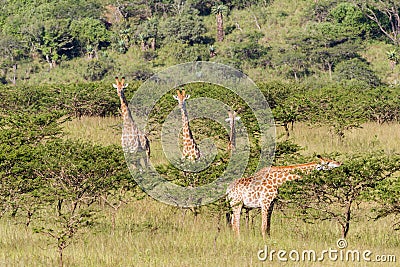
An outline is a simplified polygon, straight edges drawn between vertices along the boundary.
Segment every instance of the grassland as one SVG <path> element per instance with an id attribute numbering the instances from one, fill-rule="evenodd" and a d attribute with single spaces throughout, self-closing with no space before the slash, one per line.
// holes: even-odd
<path id="1" fill-rule="evenodd" d="M 64 266 L 282 266 L 374 266 L 378 263 L 331 261 L 327 258 L 322 262 L 279 262 L 276 255 L 273 261 L 260 262 L 257 257 L 257 252 L 267 246 L 269 250 L 301 251 L 306 250 L 314 250 L 319 253 L 330 248 L 337 249 L 336 242 L 340 235 L 340 230 L 336 222 L 322 221 L 315 224 L 307 224 L 295 216 L 292 210 L 278 207 L 274 212 L 272 223 L 272 237 L 263 241 L 260 232 L 261 219 L 259 213 L 252 212 L 253 221 L 247 229 L 242 221 L 241 239 L 236 239 L 231 230 L 225 223 L 225 218 L 223 214 L 211 207 L 203 207 L 200 214 L 196 217 L 190 211 L 177 208 L 158 202 L 147 196 L 142 199 L 135 200 L 122 207 L 117 214 L 115 230 L 111 226 L 111 211 L 104 207 L 97 224 L 68 247 L 64 254 Z M 335 139 L 326 128 L 314 128 L 304 124 L 296 124 L 291 134 L 294 141 L 304 147 L 303 154 L 340 152 L 345 153 L 369 151 L 383 149 L 389 152 L 400 151 L 400 125 L 394 124 L 380 125 L 369 123 L 350 132 L 342 142 Z M 58 260 L 54 241 L 43 235 L 35 234 L 22 223 L 4 217 L 0 221 L 0 266 L 58 266 Z M 370 219 L 369 205 L 353 211 L 357 219 L 352 223 L 347 240 L 349 250 L 371 250 L 373 260 L 376 255 L 394 255 L 400 258 L 400 234 L 393 229 L 393 218 L 388 217 L 377 222 Z M 69 138 L 90 140 L 98 144 L 119 144 L 120 122 L 119 118 L 81 118 L 66 123 L 65 130 Z M 378 266 L 394 266 L 394 263 L 382 263 Z M 276 132 L 282 133 L 279 127 Z"/>
<path id="2" fill-rule="evenodd" d="M 307 224 L 296 218 L 278 211 L 274 212 L 272 236 L 264 242 L 259 232 L 260 219 L 257 215 L 249 229 L 242 227 L 241 238 L 237 240 L 222 218 L 219 222 L 218 215 L 206 209 L 195 220 L 191 213 L 159 203 L 149 198 L 135 201 L 126 206 L 118 213 L 116 230 L 112 231 L 108 214 L 102 219 L 96 227 L 67 248 L 64 255 L 65 266 L 261 266 L 256 254 L 267 245 L 269 249 L 280 250 L 314 250 L 318 253 L 329 248 L 337 250 L 336 243 L 339 232 L 335 223 L 326 221 L 315 224 Z M 17 225 L 9 221 L 2 220 L 0 226 L 1 245 L 0 256 L 0 266 L 58 266 L 57 255 L 54 247 L 46 237 L 31 232 L 22 225 Z M 399 255 L 400 236 L 392 229 L 391 220 L 387 218 L 377 223 L 364 218 L 354 224 L 347 239 L 349 250 L 370 250 L 376 255 Z M 323 266 L 366 266 L 366 262 L 354 263 L 326 260 Z M 285 266 L 322 266 L 319 262 L 311 264 L 311 262 L 290 262 Z M 282 263 L 275 258 L 274 262 L 266 261 L 264 265 L 280 266 Z M 389 264 L 381 266 L 394 266 Z M 372 262 L 370 266 L 376 266 Z"/>
<path id="3" fill-rule="evenodd" d="M 354 129 L 347 132 L 344 139 L 340 140 L 335 136 L 325 127 L 317 127 L 303 123 L 298 123 L 294 125 L 293 129 L 290 133 L 290 138 L 296 143 L 304 148 L 303 154 L 308 155 L 315 153 L 330 153 L 337 152 L 341 153 L 358 152 L 369 152 L 381 149 L 387 152 L 400 152 L 400 125 L 396 123 L 387 124 L 367 123 L 363 124 L 361 128 Z M 80 119 L 76 119 L 65 124 L 65 131 L 70 138 L 89 140 L 97 144 L 105 145 L 120 144 L 120 135 L 122 122 L 119 118 L 113 117 L 99 118 L 101 117 L 83 117 Z M 162 149 L 155 139 L 151 141 L 155 143 L 152 147 L 156 154 L 162 153 Z M 278 137 L 283 135 L 283 127 L 277 127 L 276 132 Z"/>

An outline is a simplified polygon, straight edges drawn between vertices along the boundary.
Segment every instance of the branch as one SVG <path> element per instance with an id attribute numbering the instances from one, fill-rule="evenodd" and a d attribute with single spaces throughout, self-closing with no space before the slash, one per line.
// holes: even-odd
<path id="1" fill-rule="evenodd" d="M 397 44 L 397 42 L 391 35 L 391 34 L 386 31 L 383 27 L 381 23 L 377 17 L 374 11 L 367 7 L 365 7 L 365 9 L 367 12 L 365 14 L 368 18 L 374 21 L 379 27 L 382 32 L 390 39 Z"/>

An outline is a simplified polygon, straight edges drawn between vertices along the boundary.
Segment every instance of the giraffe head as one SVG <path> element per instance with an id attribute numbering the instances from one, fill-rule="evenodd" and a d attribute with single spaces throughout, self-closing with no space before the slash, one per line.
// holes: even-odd
<path id="1" fill-rule="evenodd" d="M 129 84 L 125 84 L 125 77 L 122 77 L 120 81 L 117 76 L 116 78 L 115 76 L 116 84 L 113 84 L 113 87 L 117 89 L 117 92 L 120 97 L 124 92 L 124 90 L 128 85 Z"/>
<path id="2" fill-rule="evenodd" d="M 237 115 L 236 117 L 237 113 L 236 111 L 231 112 L 233 111 L 228 111 L 228 116 L 230 116 L 226 119 L 224 120 L 227 122 L 232 122 L 237 121 L 241 118 L 238 116 Z"/>
<path id="3" fill-rule="evenodd" d="M 342 163 L 340 162 L 325 158 L 319 155 L 317 155 L 317 159 L 318 157 L 320 161 L 320 164 L 315 168 L 318 170 L 327 170 L 341 166 Z"/>
<path id="4" fill-rule="evenodd" d="M 180 90 L 177 90 L 177 95 L 172 96 L 178 101 L 180 109 L 181 108 L 185 108 L 185 106 L 186 100 L 190 98 L 190 95 L 186 95 L 185 92 L 185 90 L 183 89 L 181 94 Z"/>

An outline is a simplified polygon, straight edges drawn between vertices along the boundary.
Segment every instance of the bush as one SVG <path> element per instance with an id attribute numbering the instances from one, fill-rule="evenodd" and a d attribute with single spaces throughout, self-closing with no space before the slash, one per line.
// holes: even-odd
<path id="1" fill-rule="evenodd" d="M 365 61 L 358 58 L 354 58 L 352 59 L 343 61 L 337 64 L 334 70 L 334 74 L 336 75 L 336 79 L 343 82 L 348 80 L 351 81 L 353 80 L 367 84 L 370 86 L 378 86 L 382 84 L 380 80 Z"/>
<path id="2" fill-rule="evenodd" d="M 85 73 L 83 74 L 83 78 L 89 81 L 97 81 L 102 80 L 105 76 L 107 74 L 111 71 L 113 71 L 113 65 L 109 62 L 105 60 L 97 59 L 95 60 L 90 60 L 87 65 Z"/>

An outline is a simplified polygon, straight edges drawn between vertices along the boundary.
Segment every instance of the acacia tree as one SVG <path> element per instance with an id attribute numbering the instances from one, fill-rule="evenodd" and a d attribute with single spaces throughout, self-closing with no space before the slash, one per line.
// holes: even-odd
<path id="1" fill-rule="evenodd" d="M 106 193 L 110 188 L 119 188 L 121 177 L 130 177 L 128 173 L 122 171 L 125 167 L 123 155 L 116 146 L 103 147 L 81 142 L 58 140 L 46 145 L 45 151 L 40 158 L 42 167 L 35 171 L 35 176 L 40 178 L 41 184 L 37 192 L 42 203 L 40 216 L 32 223 L 34 231 L 45 235 L 55 240 L 59 257 L 59 265 L 63 267 L 63 253 L 69 244 L 84 233 L 87 228 L 95 224 L 98 208 L 94 205 L 102 194 Z"/>
<path id="2" fill-rule="evenodd" d="M 40 204 L 39 201 L 31 202 L 38 199 L 36 194 L 42 184 L 42 180 L 33 173 L 41 167 L 39 158 L 43 151 L 44 143 L 49 142 L 60 137 L 61 131 L 59 124 L 61 123 L 60 119 L 63 114 L 59 112 L 35 114 L 30 110 L 27 112 L 22 112 L 18 110 L 9 111 L 5 110 L 0 110 L 0 175 L 1 179 L 0 188 L 0 214 L 3 215 L 9 213 L 15 217 L 18 214 L 22 213 L 26 220 L 24 224 L 29 225 L 32 217 Z"/>
<path id="3" fill-rule="evenodd" d="M 82 236 L 86 229 L 95 223 L 99 208 L 95 205 L 101 196 L 114 196 L 117 191 L 134 189 L 135 185 L 126 166 L 122 151 L 116 146 L 104 147 L 76 141 L 63 140 L 60 126 L 64 121 L 62 116 L 66 113 L 40 111 L 40 105 L 35 107 L 25 106 L 28 111 L 10 110 L 0 109 L 0 216 L 10 215 L 18 221 L 24 220 L 24 224 L 36 232 L 44 234 L 54 241 L 58 251 L 60 266 L 63 266 L 63 252 L 71 242 Z"/>
<path id="4" fill-rule="evenodd" d="M 340 63 L 338 62 L 358 56 L 357 52 L 359 48 L 359 45 L 355 44 L 351 36 L 353 34 L 343 32 L 343 28 L 337 25 L 330 23 L 321 23 L 314 26 L 306 36 L 304 36 L 300 42 L 296 41 L 296 44 L 298 44 L 304 52 L 311 64 L 318 64 L 323 71 L 328 71 L 329 77 L 332 78 L 332 72 L 335 64 Z"/>
<path id="5" fill-rule="evenodd" d="M 374 209 L 375 215 L 376 213 L 375 220 L 387 217 L 387 216 L 394 215 L 396 219 L 394 226 L 395 230 L 400 230 L 400 202 L 398 197 L 400 193 L 400 179 L 398 175 L 386 180 L 379 184 L 373 192 L 372 196 L 370 198 L 375 201 L 380 205 Z"/>
<path id="6" fill-rule="evenodd" d="M 290 130 L 293 130 L 294 124 L 299 119 L 301 112 L 301 108 L 299 102 L 296 98 L 292 98 L 290 99 L 289 99 L 283 103 L 278 104 L 272 111 L 274 116 L 274 120 L 278 121 L 279 124 L 284 127 L 284 128 L 287 140 L 290 136 Z"/>
<path id="7" fill-rule="evenodd" d="M 70 33 L 70 19 L 53 19 L 45 22 L 43 26 L 43 30 L 41 42 L 39 49 L 48 64 L 50 69 L 56 67 L 60 60 L 62 56 L 67 50 L 71 50 L 73 47 L 73 38 Z"/>
<path id="8" fill-rule="evenodd" d="M 400 170 L 399 157 L 386 155 L 381 152 L 371 154 L 350 156 L 340 167 L 329 171 L 318 171 L 305 176 L 301 179 L 296 181 L 287 183 L 280 191 L 291 200 L 288 200 L 299 208 L 300 214 L 306 222 L 313 222 L 317 220 L 331 220 L 335 221 L 340 225 L 341 231 L 341 235 L 344 239 L 349 231 L 351 222 L 354 218 L 354 213 L 359 203 L 366 198 L 371 189 L 375 188 L 383 181 L 384 181 Z"/>
<path id="9" fill-rule="evenodd" d="M 339 141 L 341 142 L 345 136 L 347 131 L 352 129 L 361 127 L 361 124 L 365 122 L 367 118 L 366 114 L 364 112 L 364 108 L 362 100 L 362 96 L 357 88 L 349 88 L 345 91 L 340 87 L 327 87 L 320 90 L 312 90 L 307 93 L 307 100 L 304 102 L 305 108 L 308 112 L 304 114 L 306 119 L 312 123 L 318 125 L 324 125 L 328 126 L 332 134 L 338 137 Z"/>
<path id="10" fill-rule="evenodd" d="M 202 18 L 194 14 L 184 13 L 179 16 L 175 17 L 171 17 L 161 21 L 159 29 L 157 29 L 157 36 L 163 37 L 163 42 L 168 43 L 174 43 L 179 42 L 185 44 L 192 45 L 202 43 L 204 39 L 203 35 L 206 31 Z M 151 38 L 155 34 L 150 32 L 145 35 L 146 38 Z M 152 21 L 148 21 L 145 25 L 147 25 Z"/>

